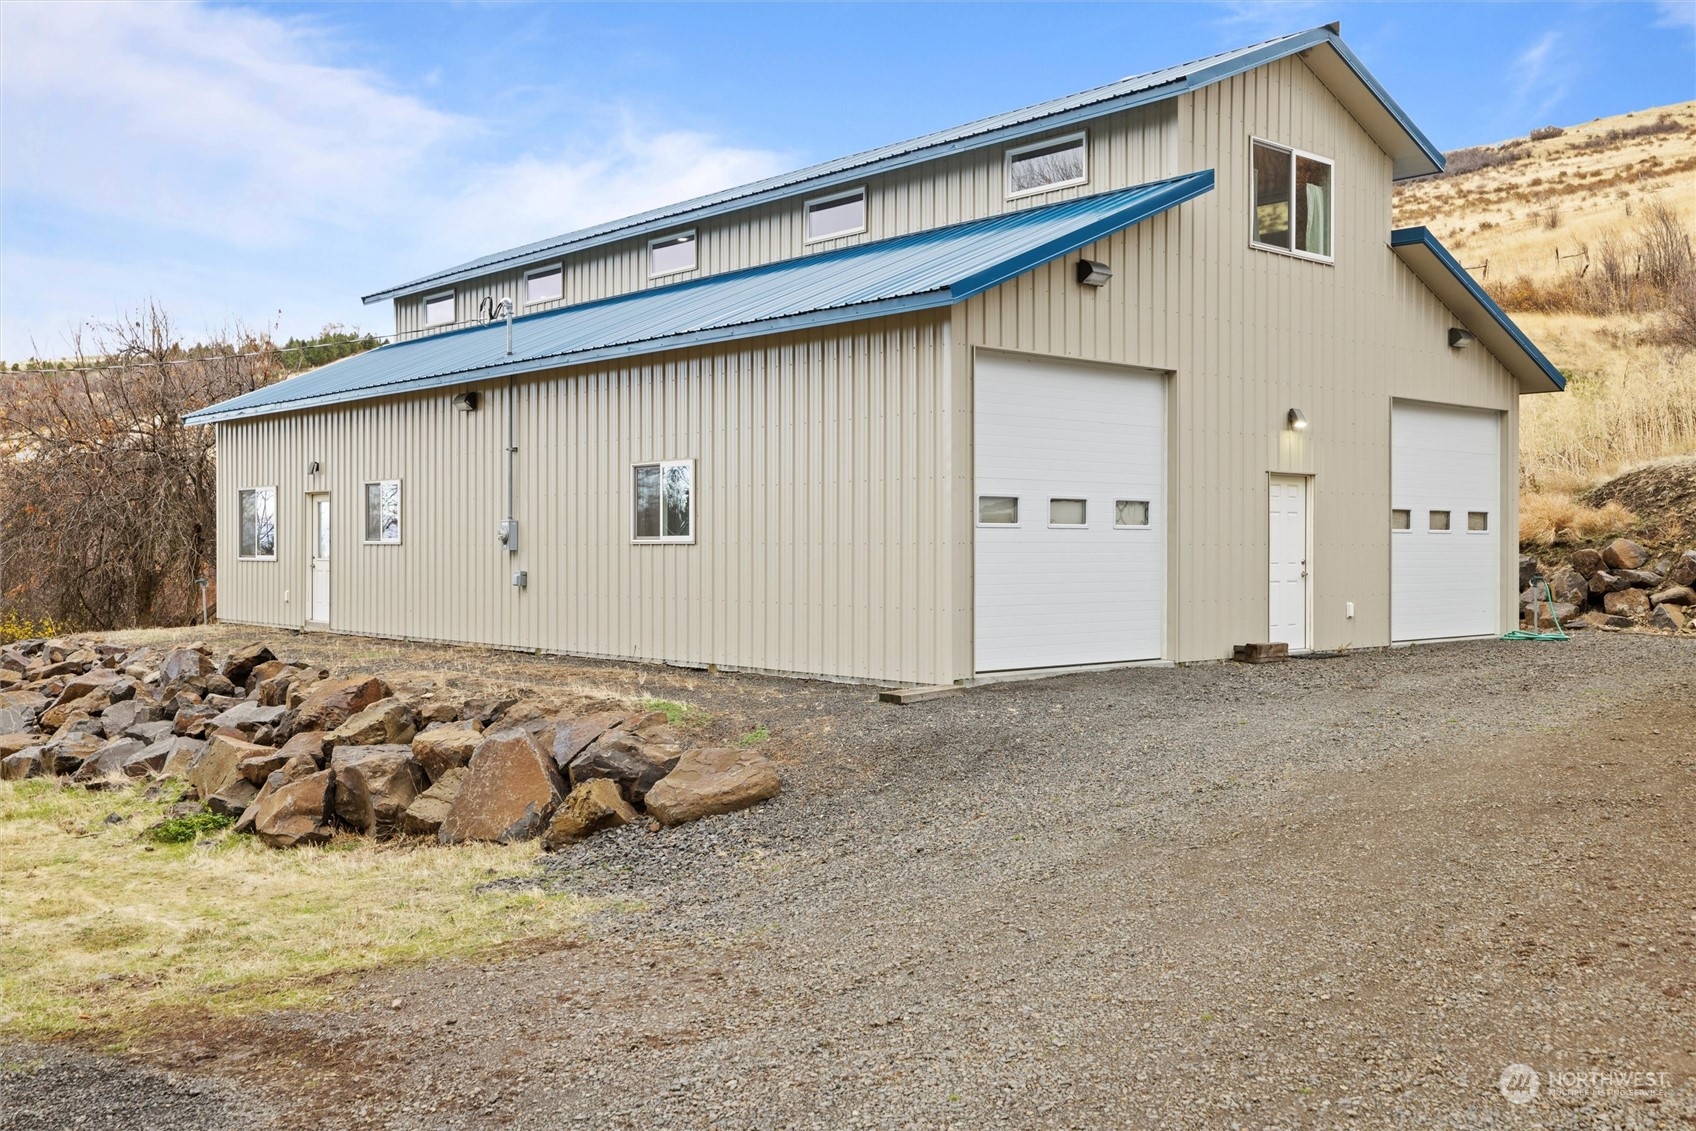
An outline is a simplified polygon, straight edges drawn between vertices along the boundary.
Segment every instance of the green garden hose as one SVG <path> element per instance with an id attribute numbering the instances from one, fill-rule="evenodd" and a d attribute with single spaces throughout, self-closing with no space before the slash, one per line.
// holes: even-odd
<path id="1" fill-rule="evenodd" d="M 1504 634 L 1500 639 L 1507 640 L 1570 640 L 1569 634 L 1564 631 L 1555 612 L 1551 588 L 1546 578 L 1542 583 L 1545 598 L 1549 608 L 1551 621 L 1554 625 L 1555 631 L 1546 633 L 1533 630 L 1517 630 Z M 1537 624 L 1536 611 L 1537 603 L 1534 598 L 1532 609 L 1533 613 L 1533 625 Z"/>

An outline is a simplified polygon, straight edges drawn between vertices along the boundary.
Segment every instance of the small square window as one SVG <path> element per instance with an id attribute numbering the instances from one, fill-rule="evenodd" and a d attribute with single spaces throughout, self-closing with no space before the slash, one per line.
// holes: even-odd
<path id="1" fill-rule="evenodd" d="M 1467 529 L 1471 532 L 1487 532 L 1489 528 L 1488 512 L 1478 511 L 1469 511 L 1468 516 L 1468 524 Z"/>
<path id="2" fill-rule="evenodd" d="M 425 300 L 424 311 L 426 325 L 439 325 L 453 322 L 455 317 L 455 296 L 452 291 L 445 294 L 430 297 Z"/>
<path id="3" fill-rule="evenodd" d="M 1019 520 L 1018 515 L 1018 497 L 990 496 L 980 496 L 978 502 L 978 523 L 985 525 L 1017 525 Z"/>
<path id="4" fill-rule="evenodd" d="M 1392 509 L 1392 530 L 1405 531 L 1411 529 L 1411 511 L 1407 509 Z"/>
<path id="5" fill-rule="evenodd" d="M 693 542 L 693 460 L 680 460 L 638 465 L 634 467 L 634 519 L 633 536 L 636 541 L 675 542 Z"/>
<path id="6" fill-rule="evenodd" d="M 1006 151 L 1007 196 L 1011 198 L 1087 182 L 1086 139 L 1082 133 Z"/>
<path id="7" fill-rule="evenodd" d="M 276 522 L 275 487 L 259 487 L 238 490 L 238 558 L 253 560 L 274 560 L 276 556 Z"/>
<path id="8" fill-rule="evenodd" d="M 1116 500 L 1115 505 L 1115 526 L 1121 528 L 1147 527 L 1149 525 L 1150 505 L 1147 500 Z"/>
<path id="9" fill-rule="evenodd" d="M 401 515 L 400 511 L 401 485 L 399 481 L 377 481 L 364 484 L 364 541 L 369 544 L 397 544 L 401 542 Z"/>
<path id="10" fill-rule="evenodd" d="M 697 267 L 696 233 L 692 231 L 649 241 L 649 276 L 656 277 L 693 270 Z"/>
<path id="11" fill-rule="evenodd" d="M 805 206 L 805 240 L 817 241 L 861 233 L 867 230 L 866 193 L 864 188 L 808 202 Z"/>
<path id="12" fill-rule="evenodd" d="M 525 278 L 525 302 L 529 304 L 560 300 L 563 295 L 563 271 L 561 267 L 555 267 L 528 274 Z"/>
<path id="13" fill-rule="evenodd" d="M 1077 498 L 1054 498 L 1049 501 L 1049 526 L 1080 527 L 1087 525 L 1087 515 L 1086 500 Z"/>
<path id="14" fill-rule="evenodd" d="M 1450 531 L 1450 512 L 1446 510 L 1430 510 L 1428 518 L 1428 529 L 1432 531 Z"/>

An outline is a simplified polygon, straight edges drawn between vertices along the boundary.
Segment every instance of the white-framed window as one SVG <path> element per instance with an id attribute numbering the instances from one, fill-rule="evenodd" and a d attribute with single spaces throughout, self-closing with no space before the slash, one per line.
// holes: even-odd
<path id="1" fill-rule="evenodd" d="M 424 319 L 426 325 L 438 325 L 450 323 L 455 320 L 455 292 L 449 291 L 439 294 L 426 297 L 424 301 Z"/>
<path id="2" fill-rule="evenodd" d="M 866 188 L 860 188 L 804 202 L 805 242 L 814 242 L 863 233 L 867 230 L 867 207 Z"/>
<path id="3" fill-rule="evenodd" d="M 1468 533 L 1485 533 L 1489 531 L 1489 516 L 1487 511 L 1468 511 L 1467 529 Z"/>
<path id="4" fill-rule="evenodd" d="M 1253 170 L 1253 198 L 1251 210 L 1251 243 L 1256 247 L 1329 262 L 1333 256 L 1333 162 L 1329 159 L 1255 138 L 1250 140 Z"/>
<path id="5" fill-rule="evenodd" d="M 1411 510 L 1404 508 L 1392 509 L 1392 531 L 1409 531 L 1411 527 Z"/>
<path id="6" fill-rule="evenodd" d="M 364 543 L 369 544 L 399 544 L 401 540 L 401 482 L 397 480 L 367 482 L 363 485 Z"/>
<path id="7" fill-rule="evenodd" d="M 1446 510 L 1429 510 L 1428 515 L 1428 530 L 1435 532 L 1447 532 L 1451 529 L 1450 520 L 1450 512 Z"/>
<path id="8" fill-rule="evenodd" d="M 987 495 L 978 497 L 977 523 L 981 526 L 1011 526 L 1015 527 L 1019 525 L 1019 498 L 1011 496 L 991 496 Z"/>
<path id="9" fill-rule="evenodd" d="M 238 558 L 245 560 L 276 560 L 276 488 L 272 486 L 239 489 L 238 494 Z"/>
<path id="10" fill-rule="evenodd" d="M 1118 529 L 1136 529 L 1150 527 L 1150 504 L 1149 500 L 1121 499 L 1115 501 L 1114 526 Z"/>
<path id="11" fill-rule="evenodd" d="M 563 296 L 563 269 L 561 264 L 529 271 L 525 275 L 525 301 L 527 305 L 560 300 Z"/>
<path id="12" fill-rule="evenodd" d="M 658 277 L 693 270 L 697 267 L 697 246 L 696 233 L 692 230 L 650 240 L 648 244 L 649 277 Z"/>
<path id="13" fill-rule="evenodd" d="M 1087 501 L 1081 498 L 1050 498 L 1048 526 L 1060 528 L 1080 528 L 1087 526 Z"/>
<path id="14" fill-rule="evenodd" d="M 694 460 L 676 460 L 636 464 L 633 470 L 633 540 L 639 542 L 663 542 L 687 543 L 695 541 L 694 504 Z"/>
<path id="15" fill-rule="evenodd" d="M 1005 156 L 1007 197 L 1011 199 L 1084 183 L 1088 181 L 1086 142 L 1086 134 L 1082 132 L 1007 150 Z"/>

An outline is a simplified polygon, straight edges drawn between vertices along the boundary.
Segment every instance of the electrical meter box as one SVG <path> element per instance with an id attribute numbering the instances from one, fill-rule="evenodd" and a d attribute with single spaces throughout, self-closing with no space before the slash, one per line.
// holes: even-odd
<path id="1" fill-rule="evenodd" d="M 516 552 L 518 548 L 518 522 L 514 519 L 506 519 L 501 522 L 497 536 L 498 543 L 509 552 Z"/>

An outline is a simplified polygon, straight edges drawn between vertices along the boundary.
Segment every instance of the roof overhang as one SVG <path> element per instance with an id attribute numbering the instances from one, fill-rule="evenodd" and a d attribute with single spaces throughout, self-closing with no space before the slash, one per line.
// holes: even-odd
<path id="1" fill-rule="evenodd" d="M 1165 102 L 1293 55 L 1300 57 L 1391 159 L 1395 180 L 1443 171 L 1443 155 L 1343 42 L 1336 25 L 1327 25 L 1184 65 L 1130 78 L 1082 93 L 861 154 L 824 163 L 481 258 L 363 296 L 365 305 L 423 293 L 496 272 L 542 264 L 570 253 L 624 239 L 652 235 L 685 224 L 794 196 L 850 186 L 866 178 L 959 153 L 1005 144 L 1076 125 L 1125 110 Z"/>
<path id="2" fill-rule="evenodd" d="M 1392 231 L 1389 243 L 1394 252 L 1476 338 L 1515 378 L 1522 393 L 1558 392 L 1564 390 L 1566 381 L 1562 374 L 1426 227 L 1413 227 Z"/>

